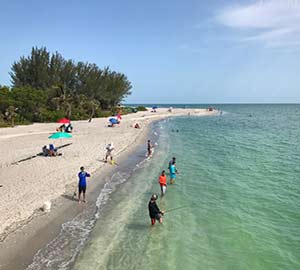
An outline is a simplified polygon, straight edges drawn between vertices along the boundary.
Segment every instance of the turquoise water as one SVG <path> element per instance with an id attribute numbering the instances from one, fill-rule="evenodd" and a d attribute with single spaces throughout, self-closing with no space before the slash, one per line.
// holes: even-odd
<path id="1" fill-rule="evenodd" d="M 73 269 L 205 269 L 251 269 L 290 270 L 300 269 L 300 157 L 299 134 L 300 105 L 225 105 L 220 107 L 224 112 L 222 116 L 173 118 L 156 124 L 157 144 L 153 157 L 139 165 L 128 181 L 122 184 L 111 196 L 93 230 L 87 245 L 77 258 Z M 158 177 L 161 170 L 167 167 L 168 160 L 173 156 L 177 156 L 177 167 L 180 173 L 174 186 L 168 186 L 166 196 L 158 200 L 159 207 L 166 210 L 179 207 L 184 207 L 165 214 L 164 223 L 151 227 L 147 209 L 147 204 L 152 192 L 159 193 Z"/>

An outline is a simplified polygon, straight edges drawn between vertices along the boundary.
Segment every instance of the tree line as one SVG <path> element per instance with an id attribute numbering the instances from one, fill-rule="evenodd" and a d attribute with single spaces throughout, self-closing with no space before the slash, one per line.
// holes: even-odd
<path id="1" fill-rule="evenodd" d="M 60 53 L 56 52 L 51 54 L 45 47 L 38 48 L 33 46 L 30 56 L 22 57 L 17 61 L 13 63 L 10 74 L 12 87 L 0 86 L 0 124 L 4 125 L 9 124 L 13 126 L 15 122 L 22 123 L 56 121 L 58 118 L 65 117 L 75 120 L 109 115 L 114 109 L 126 96 L 130 94 L 131 84 L 124 74 L 112 70 L 108 67 L 101 69 L 95 64 L 64 59 Z"/>

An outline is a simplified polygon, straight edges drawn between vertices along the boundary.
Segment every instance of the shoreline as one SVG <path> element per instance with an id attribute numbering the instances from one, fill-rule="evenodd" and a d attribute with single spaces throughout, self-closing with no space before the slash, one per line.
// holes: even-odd
<path id="1" fill-rule="evenodd" d="M 52 209 L 50 213 L 45 214 L 35 209 L 34 213 L 21 227 L 19 226 L 12 232 L 8 233 L 4 240 L 0 241 L 0 269 L 23 269 L 31 263 L 33 257 L 37 251 L 51 241 L 54 237 L 58 235 L 61 229 L 61 225 L 70 220 L 83 211 L 83 206 L 80 211 L 79 207 L 74 207 L 74 201 L 70 200 L 71 195 L 74 190 L 74 184 L 67 183 L 64 188 L 65 192 L 56 197 L 52 202 Z M 134 138 L 132 142 L 126 145 L 118 152 L 116 156 L 118 160 L 125 160 L 144 144 L 150 133 L 151 127 L 155 122 L 169 117 L 186 115 L 188 111 L 195 111 L 193 110 L 184 109 L 184 113 L 180 112 L 175 114 L 161 115 L 150 114 L 147 118 L 141 119 L 145 116 L 135 114 L 131 116 L 130 122 L 143 120 L 143 129 Z M 95 200 L 99 194 L 105 183 L 105 179 L 112 176 L 113 172 L 119 169 L 117 166 L 106 166 L 102 163 L 93 173 L 91 181 L 89 180 L 87 197 L 89 201 L 86 205 L 95 204 Z M 212 113 L 200 113 L 200 115 L 212 115 Z M 25 248 L 30 245 L 30 249 Z M 93 179 L 98 180 L 93 182 Z"/>
<path id="2" fill-rule="evenodd" d="M 63 224 L 70 221 L 83 212 L 88 206 L 96 210 L 96 201 L 100 193 L 104 186 L 115 173 L 120 170 L 119 166 L 112 166 L 110 165 L 99 168 L 88 181 L 87 200 L 89 201 L 85 204 L 78 204 L 77 198 L 72 200 L 72 193 L 75 191 L 73 185 L 69 185 L 66 189 L 65 193 L 55 199 L 52 203 L 52 208 L 49 213 L 45 213 L 37 209 L 35 214 L 26 221 L 23 222 L 24 224 L 8 234 L 0 244 L 0 269 L 13 270 L 24 269 L 30 265 L 37 252 L 42 249 L 56 237 L 58 236 L 62 229 Z M 136 139 L 136 145 L 125 149 L 117 156 L 120 163 L 127 159 L 131 155 L 136 156 L 139 150 L 150 133 L 150 126 Z M 30 249 L 26 248 L 30 245 Z"/>

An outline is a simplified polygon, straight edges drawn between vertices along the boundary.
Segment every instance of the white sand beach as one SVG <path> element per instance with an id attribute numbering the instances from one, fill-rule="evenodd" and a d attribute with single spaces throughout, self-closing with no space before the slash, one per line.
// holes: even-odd
<path id="1" fill-rule="evenodd" d="M 147 134 L 149 124 L 156 120 L 171 116 L 190 115 L 203 115 L 215 113 L 199 109 L 173 109 L 172 113 L 161 108 L 155 113 L 149 111 L 135 113 L 123 116 L 121 124 L 112 128 L 107 127 L 108 118 L 93 119 L 91 123 L 87 121 L 74 121 L 73 139 L 51 140 L 47 138 L 60 125 L 56 123 L 43 123 L 0 129 L 0 188 L 1 192 L 0 203 L 1 214 L 0 219 L 0 235 L 4 236 L 19 226 L 21 222 L 31 217 L 35 210 L 39 209 L 45 201 L 51 201 L 64 193 L 67 185 L 74 185 L 75 190 L 77 185 L 77 175 L 80 166 L 85 166 L 86 170 L 92 174 L 98 169 L 104 166 L 109 166 L 102 162 L 105 155 L 105 146 L 112 141 L 115 146 L 114 157 L 120 156 L 123 151 L 137 144 L 137 139 Z M 53 142 L 56 147 L 65 144 L 72 144 L 58 150 L 63 156 L 49 157 L 38 156 L 24 161 L 19 161 L 40 153 L 43 146 Z M 136 122 L 140 123 L 141 129 L 131 127 Z M 146 151 L 146 140 L 145 142 L 145 153 Z"/>

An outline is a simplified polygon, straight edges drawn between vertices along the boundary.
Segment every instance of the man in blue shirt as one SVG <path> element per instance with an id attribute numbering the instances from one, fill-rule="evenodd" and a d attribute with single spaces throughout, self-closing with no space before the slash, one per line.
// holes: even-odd
<path id="1" fill-rule="evenodd" d="M 83 202 L 86 202 L 85 196 L 87 183 L 86 182 L 86 177 L 90 177 L 90 174 L 84 171 L 84 167 L 83 166 L 80 168 L 80 172 L 78 173 L 79 181 L 78 188 L 79 192 L 78 194 L 78 198 L 79 204 L 81 201 L 81 193 L 83 193 Z"/>

